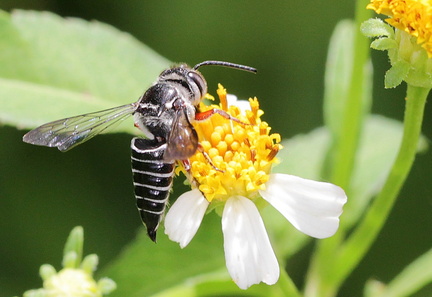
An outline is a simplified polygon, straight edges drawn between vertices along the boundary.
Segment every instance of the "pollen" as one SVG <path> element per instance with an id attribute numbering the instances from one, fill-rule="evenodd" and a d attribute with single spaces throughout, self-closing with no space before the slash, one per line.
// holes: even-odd
<path id="1" fill-rule="evenodd" d="M 406 32 L 417 39 L 417 43 L 425 49 L 429 58 L 432 58 L 432 0 L 371 0 L 371 3 L 368 4 L 367 8 L 375 11 L 380 14 L 385 14 L 391 18 L 386 19 L 386 22 L 398 29 Z"/>
<path id="2" fill-rule="evenodd" d="M 282 147 L 279 143 L 281 139 L 279 134 L 270 134 L 271 129 L 267 123 L 261 120 L 263 113 L 259 108 L 258 98 L 249 99 L 249 110 L 243 110 L 237 106 L 228 104 L 226 91 L 220 84 L 217 92 L 220 103 L 208 105 L 201 103 L 199 109 L 201 113 L 214 109 L 222 110 L 228 117 L 216 113 L 204 120 L 197 121 L 193 124 L 198 134 L 201 149 L 189 159 L 190 169 L 181 169 L 192 182 L 204 195 L 209 202 L 223 202 L 233 196 L 242 196 L 251 199 L 258 197 L 258 190 L 265 189 L 265 184 L 269 179 L 269 175 L 272 165 L 277 162 L 276 154 Z"/>

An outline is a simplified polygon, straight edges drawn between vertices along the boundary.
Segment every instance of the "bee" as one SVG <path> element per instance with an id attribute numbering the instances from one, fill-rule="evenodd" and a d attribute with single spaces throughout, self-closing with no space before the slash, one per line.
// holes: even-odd
<path id="1" fill-rule="evenodd" d="M 146 138 L 134 137 L 131 142 L 131 156 L 133 180 L 137 208 L 151 240 L 156 242 L 156 233 L 165 211 L 173 181 L 174 171 L 176 162 L 183 162 L 187 165 L 187 160 L 196 153 L 199 147 L 198 135 L 192 124 L 198 120 L 203 120 L 217 113 L 231 120 L 229 115 L 221 110 L 216 109 L 200 113 L 198 109 L 199 104 L 207 92 L 207 83 L 203 75 L 198 71 L 199 67 L 206 65 L 214 65 L 228 67 L 256 73 L 256 69 L 251 67 L 222 61 L 205 61 L 192 67 L 185 64 L 178 65 L 165 70 L 160 74 L 156 81 L 136 102 L 100 111 L 62 119 L 45 124 L 29 132 L 23 136 L 23 141 L 31 144 L 50 147 L 56 147 L 63 152 L 67 151 L 101 133 L 113 125 L 130 116 L 134 116 L 134 125 L 142 131 Z"/>

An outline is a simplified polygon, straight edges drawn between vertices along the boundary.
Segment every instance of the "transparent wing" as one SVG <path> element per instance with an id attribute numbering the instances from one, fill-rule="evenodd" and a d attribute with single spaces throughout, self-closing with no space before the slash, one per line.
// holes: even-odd
<path id="1" fill-rule="evenodd" d="M 169 137 L 167 143 L 167 148 L 164 154 L 164 161 L 183 160 L 187 159 L 193 155 L 197 151 L 198 145 L 198 137 L 197 133 L 194 128 L 189 121 L 185 112 L 180 110 L 173 124 L 172 129 Z"/>
<path id="2" fill-rule="evenodd" d="M 119 122 L 132 114 L 136 109 L 138 105 L 136 102 L 131 104 L 125 105 L 109 109 L 87 114 L 80 115 L 73 117 L 62 119 L 45 124 L 31 131 L 24 135 L 23 141 L 31 144 L 52 147 L 56 147 L 61 151 L 66 151 L 86 141 L 99 134 L 114 124 Z"/>

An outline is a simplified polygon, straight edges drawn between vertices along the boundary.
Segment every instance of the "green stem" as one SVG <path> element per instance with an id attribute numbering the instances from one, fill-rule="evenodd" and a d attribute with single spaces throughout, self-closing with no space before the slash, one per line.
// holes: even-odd
<path id="1" fill-rule="evenodd" d="M 402 140 L 397 157 L 389 174 L 382 190 L 376 198 L 368 210 L 366 215 L 350 237 L 341 248 L 337 261 L 334 265 L 331 287 L 338 288 L 340 285 L 357 265 L 364 256 L 378 235 L 382 228 L 409 173 L 414 161 L 420 136 L 424 110 L 426 99 L 430 89 L 415 87 L 408 84 L 404 124 L 404 131 Z"/>
<path id="2" fill-rule="evenodd" d="M 424 110 L 426 99 L 430 89 L 415 87 L 408 84 L 404 124 L 404 130 L 402 140 L 397 157 L 384 185 L 382 190 L 376 198 L 368 210 L 366 215 L 350 237 L 340 249 L 337 255 L 336 259 L 332 258 L 332 263 L 326 263 L 332 265 L 320 265 L 314 269 L 315 274 L 319 274 L 318 279 L 311 291 L 307 296 L 318 296 L 323 297 L 330 296 L 334 296 L 342 283 L 357 265 L 369 249 L 381 230 L 409 173 L 414 161 L 420 136 Z M 323 274 L 329 276 L 323 278 Z"/>
<path id="3" fill-rule="evenodd" d="M 365 67 L 369 58 L 369 41 L 358 30 L 355 34 L 354 41 L 354 57 L 347 103 L 345 107 L 341 135 L 343 136 L 338 139 L 330 180 L 345 189 L 349 193 L 349 187 L 362 126 L 365 106 L 364 102 L 365 96 L 364 88 L 366 84 Z M 337 289 L 329 286 L 331 275 L 328 271 L 328 268 L 333 266 L 335 258 L 334 252 L 340 245 L 343 238 L 343 230 L 341 230 L 331 238 L 320 241 L 312 258 L 306 281 L 305 292 L 305 296 L 312 297 L 319 297 L 332 296 Z M 365 9 L 370 0 L 358 0 L 356 4 L 356 11 L 355 24 L 356 28 L 360 28 L 361 23 L 370 18 L 372 12 Z"/>

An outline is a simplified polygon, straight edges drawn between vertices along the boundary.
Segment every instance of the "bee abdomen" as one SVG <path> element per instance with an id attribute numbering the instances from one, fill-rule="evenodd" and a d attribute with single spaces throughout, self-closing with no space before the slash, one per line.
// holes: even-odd
<path id="1" fill-rule="evenodd" d="M 163 142 L 159 142 L 155 139 L 151 140 L 152 139 L 133 138 L 131 143 L 132 155 L 132 167 L 136 204 L 141 216 L 143 222 L 146 226 L 149 237 L 154 241 L 156 240 L 156 232 L 163 217 L 172 185 L 174 170 L 174 162 L 167 162 L 163 160 L 163 156 L 166 149 L 167 144 Z"/>

